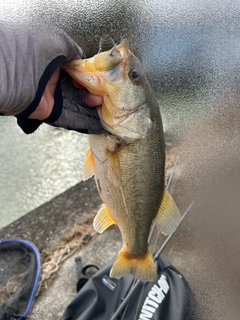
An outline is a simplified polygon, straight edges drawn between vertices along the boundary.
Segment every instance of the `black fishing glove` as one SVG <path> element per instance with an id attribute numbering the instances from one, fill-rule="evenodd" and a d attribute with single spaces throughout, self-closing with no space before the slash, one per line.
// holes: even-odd
<path id="1" fill-rule="evenodd" d="M 81 48 L 61 30 L 53 28 L 49 29 L 37 26 L 17 25 L 2 21 L 0 23 L 0 37 L 1 41 L 0 48 L 0 113 L 3 115 L 12 115 L 16 116 L 18 123 L 25 133 L 32 133 L 44 122 L 55 126 L 86 133 L 97 133 L 102 131 L 99 119 L 95 108 L 88 108 L 84 102 L 86 91 L 74 88 L 69 78 L 59 80 L 55 94 L 55 101 L 53 110 L 50 116 L 43 121 L 28 118 L 36 109 L 39 104 L 46 86 L 53 73 L 65 62 L 85 57 Z"/>
<path id="2" fill-rule="evenodd" d="M 102 133 L 106 131 L 101 127 L 99 117 L 95 108 L 89 108 L 84 101 L 85 97 L 88 92 L 86 89 L 82 90 L 76 89 L 73 85 L 70 77 L 67 74 L 63 79 L 59 81 L 56 91 L 55 96 L 55 104 L 52 113 L 49 118 L 43 121 L 53 126 L 60 127 L 84 133 Z M 62 108 L 60 107 L 62 104 Z"/>

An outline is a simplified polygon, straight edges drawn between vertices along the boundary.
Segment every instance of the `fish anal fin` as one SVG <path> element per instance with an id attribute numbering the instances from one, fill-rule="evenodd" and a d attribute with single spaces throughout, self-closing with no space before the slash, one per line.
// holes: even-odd
<path id="1" fill-rule="evenodd" d="M 120 277 L 125 275 L 127 274 L 131 274 L 133 275 L 140 280 L 145 281 L 157 280 L 156 279 L 156 272 L 153 258 L 149 248 L 147 249 L 146 253 L 142 256 L 132 256 L 127 253 L 123 247 L 118 254 L 110 272 L 110 277 L 117 278 L 119 279 Z"/>
<path id="2" fill-rule="evenodd" d="M 94 156 L 90 148 L 91 147 L 88 147 L 85 152 L 85 161 L 83 169 L 83 181 L 85 181 L 92 177 L 95 173 L 94 158 Z"/>
<path id="3" fill-rule="evenodd" d="M 94 219 L 93 224 L 94 229 L 99 233 L 100 233 L 104 232 L 107 228 L 116 223 L 111 214 L 109 210 L 105 204 L 103 204 L 101 208 L 99 210 L 97 214 Z"/>
<path id="4" fill-rule="evenodd" d="M 172 234 L 176 229 L 180 221 L 181 217 L 179 210 L 172 197 L 166 189 L 165 189 L 161 204 L 157 214 L 154 220 L 155 220 L 157 226 L 162 233 L 166 235 Z"/>

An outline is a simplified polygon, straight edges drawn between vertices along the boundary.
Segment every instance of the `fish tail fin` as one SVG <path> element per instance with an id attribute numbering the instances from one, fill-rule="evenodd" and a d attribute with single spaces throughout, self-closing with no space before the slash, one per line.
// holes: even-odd
<path id="1" fill-rule="evenodd" d="M 147 281 L 156 280 L 156 272 L 153 258 L 149 248 L 147 249 L 146 253 L 142 256 L 138 257 L 134 256 L 134 257 L 130 255 L 122 248 L 118 254 L 118 255 L 114 263 L 110 272 L 110 277 L 117 278 L 119 279 L 122 276 L 127 274 L 131 274 L 133 275 L 140 280 Z"/>
<path id="2" fill-rule="evenodd" d="M 168 235 L 173 233 L 176 229 L 177 228 L 180 221 L 181 217 L 179 210 L 172 197 L 166 189 L 165 189 L 161 204 L 157 214 L 154 220 L 155 220 L 157 226 L 163 234 Z"/>

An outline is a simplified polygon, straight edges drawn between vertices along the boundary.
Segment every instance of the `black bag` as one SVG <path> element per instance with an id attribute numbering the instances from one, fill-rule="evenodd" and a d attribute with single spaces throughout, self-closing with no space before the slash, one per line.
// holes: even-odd
<path id="1" fill-rule="evenodd" d="M 113 261 L 110 262 L 86 282 L 76 297 L 68 306 L 60 320 L 108 320 L 112 319 L 137 320 L 185 320 L 189 319 L 190 305 L 190 289 L 187 283 L 181 274 L 171 265 L 159 256 L 155 262 L 158 278 L 158 280 L 145 282 L 141 281 L 136 281 L 132 275 L 128 275 L 123 277 L 118 280 L 114 278 L 109 278 L 109 274 Z M 122 303 L 130 291 L 131 295 L 125 306 Z M 117 316 L 116 314 L 117 309 L 119 311 Z M 134 284 L 135 288 L 131 289 Z"/>

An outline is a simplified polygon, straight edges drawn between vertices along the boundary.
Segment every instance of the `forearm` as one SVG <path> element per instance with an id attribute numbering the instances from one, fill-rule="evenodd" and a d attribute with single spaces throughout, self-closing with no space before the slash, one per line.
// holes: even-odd
<path id="1" fill-rule="evenodd" d="M 46 86 L 51 77 L 57 68 L 65 61 L 79 58 L 83 56 L 83 53 L 65 33 L 55 30 L 35 29 L 28 30 L 27 26 L 22 27 L 18 25 L 18 28 L 14 29 L 5 23 L 0 23 L 0 36 L 1 40 L 0 55 L 0 69 L 1 67 L 0 80 L 1 84 L 0 91 L 0 112 L 7 115 L 17 115 L 24 111 L 28 108 L 28 117 L 36 109 L 39 104 Z"/>

